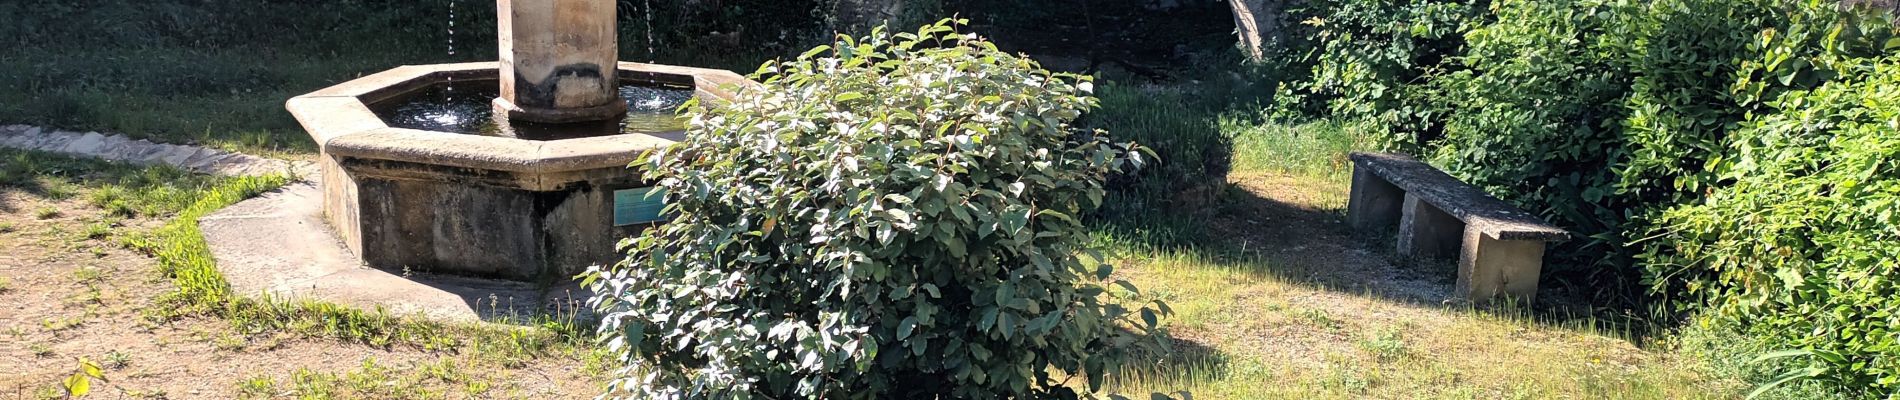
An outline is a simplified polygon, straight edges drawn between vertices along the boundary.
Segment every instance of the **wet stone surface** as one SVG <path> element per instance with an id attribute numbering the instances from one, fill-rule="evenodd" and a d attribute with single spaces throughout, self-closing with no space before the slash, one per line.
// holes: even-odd
<path id="1" fill-rule="evenodd" d="M 491 104 L 498 90 L 494 81 L 438 85 L 413 96 L 373 107 L 377 115 L 393 127 L 534 140 L 556 140 L 630 133 L 660 133 L 678 131 L 685 129 L 685 119 L 675 114 L 676 109 L 694 97 L 694 89 L 641 85 L 623 85 L 617 90 L 628 106 L 627 114 L 619 120 L 585 123 L 545 124 L 508 120 L 496 117 Z"/>

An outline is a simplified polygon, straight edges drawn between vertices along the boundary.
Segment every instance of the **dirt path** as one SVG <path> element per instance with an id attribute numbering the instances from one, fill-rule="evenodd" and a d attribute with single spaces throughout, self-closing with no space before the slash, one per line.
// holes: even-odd
<path id="1" fill-rule="evenodd" d="M 223 398 L 307 395 L 316 397 L 453 398 L 521 397 L 540 398 L 590 397 L 596 392 L 574 356 L 532 360 L 515 368 L 502 367 L 489 356 L 476 351 L 436 352 L 402 348 L 389 349 L 317 339 L 307 339 L 280 332 L 239 332 L 228 321 L 197 318 L 170 321 L 157 317 L 158 298 L 174 288 L 172 282 L 156 272 L 154 259 L 119 246 L 118 239 L 163 223 L 152 219 L 125 220 L 107 233 L 90 237 L 86 227 L 100 221 L 100 211 L 83 203 L 84 193 L 65 200 L 51 200 L 24 191 L 0 190 L 0 203 L 16 205 L 0 212 L 0 293 L 0 375 L 0 398 L 41 398 L 60 393 L 59 381 L 77 370 L 81 358 L 101 364 L 110 383 L 94 387 L 94 398 Z M 57 216 L 42 215 L 39 210 L 60 210 Z"/>

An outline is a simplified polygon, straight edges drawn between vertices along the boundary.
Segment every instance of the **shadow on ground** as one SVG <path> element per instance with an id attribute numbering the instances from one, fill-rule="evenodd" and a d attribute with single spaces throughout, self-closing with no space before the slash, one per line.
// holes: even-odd
<path id="1" fill-rule="evenodd" d="M 1449 259 L 1419 259 L 1395 254 L 1393 232 L 1355 232 L 1346 225 L 1344 209 L 1346 197 L 1344 184 L 1274 173 L 1236 172 L 1227 179 L 1229 183 L 1211 204 L 1173 210 L 1169 216 L 1149 218 L 1138 224 L 1110 224 L 1124 247 L 1148 251 L 1164 250 L 1189 252 L 1202 259 L 1237 267 L 1252 276 L 1276 279 L 1305 287 L 1400 304 L 1455 310 L 1470 310 L 1473 306 L 1452 295 L 1456 277 L 1456 261 Z M 1594 325 L 1628 333 L 1631 341 L 1643 342 L 1647 324 L 1636 318 L 1593 311 L 1589 304 L 1575 303 L 1546 281 L 1538 303 L 1528 308 L 1511 304 L 1484 306 L 1476 311 L 1495 315 L 1524 318 L 1541 325 L 1555 327 Z"/>
<path id="2" fill-rule="evenodd" d="M 1222 380 L 1231 373 L 1228 356 L 1218 350 L 1193 341 L 1169 338 L 1169 348 L 1167 353 L 1136 354 L 1127 359 L 1121 369 L 1111 374 L 1106 380 L 1111 387 L 1176 387 L 1185 382 Z M 1141 397 L 1134 393 L 1120 393 L 1125 396 Z"/>

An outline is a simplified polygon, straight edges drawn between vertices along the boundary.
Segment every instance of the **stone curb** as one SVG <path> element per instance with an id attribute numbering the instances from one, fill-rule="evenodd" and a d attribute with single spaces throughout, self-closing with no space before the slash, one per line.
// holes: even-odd
<path id="1" fill-rule="evenodd" d="M 314 177 L 317 173 L 313 163 L 287 161 L 213 149 L 197 146 L 156 143 L 142 139 L 135 140 L 121 134 L 108 134 L 97 132 L 79 132 L 49 129 L 29 125 L 15 124 L 0 126 L 0 147 L 58 153 L 143 165 L 168 165 L 198 173 L 232 176 L 253 176 L 287 172 L 299 177 Z"/>

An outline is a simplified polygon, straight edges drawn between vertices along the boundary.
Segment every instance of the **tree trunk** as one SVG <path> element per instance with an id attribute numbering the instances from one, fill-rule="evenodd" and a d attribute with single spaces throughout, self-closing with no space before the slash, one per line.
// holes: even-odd
<path id="1" fill-rule="evenodd" d="M 1278 41 L 1280 9 L 1283 0 L 1227 0 L 1233 12 L 1239 44 L 1249 61 L 1256 62 L 1264 61 L 1267 48 Z"/>

